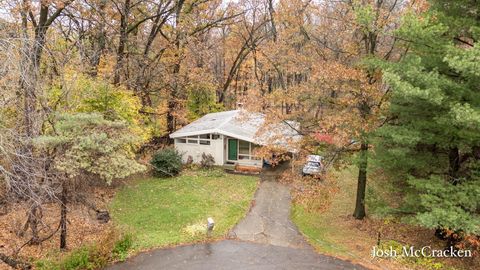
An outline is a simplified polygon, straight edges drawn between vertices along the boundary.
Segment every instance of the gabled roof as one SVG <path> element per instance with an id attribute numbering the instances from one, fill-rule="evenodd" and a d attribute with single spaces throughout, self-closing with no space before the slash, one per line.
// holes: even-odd
<path id="1" fill-rule="evenodd" d="M 170 135 L 170 138 L 175 138 L 212 133 L 225 135 L 258 144 L 263 145 L 272 144 L 287 147 L 292 140 L 297 141 L 301 139 L 301 135 L 291 126 L 298 128 L 298 123 L 294 122 L 271 124 L 264 126 L 265 120 L 265 115 L 260 113 L 253 113 L 242 110 L 234 110 L 222 112 L 212 113 L 208 114 L 185 126 Z"/>

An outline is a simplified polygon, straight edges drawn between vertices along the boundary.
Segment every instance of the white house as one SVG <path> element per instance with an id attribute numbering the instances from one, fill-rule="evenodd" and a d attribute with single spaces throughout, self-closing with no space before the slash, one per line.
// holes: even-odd
<path id="1" fill-rule="evenodd" d="M 294 122 L 284 122 L 273 124 L 265 124 L 265 115 L 258 113 L 252 113 L 242 110 L 228 111 L 208 114 L 193 122 L 183 127 L 170 135 L 174 140 L 175 147 L 182 155 L 185 163 L 190 155 L 193 158 L 193 162 L 198 163 L 201 161 L 203 153 L 213 155 L 216 165 L 224 165 L 228 164 L 245 166 L 262 167 L 263 161 L 261 158 L 255 157 L 254 152 L 255 148 L 263 145 L 273 145 L 280 146 L 290 152 L 295 152 L 293 144 L 301 139 L 301 137 L 296 130 L 298 123 Z"/>

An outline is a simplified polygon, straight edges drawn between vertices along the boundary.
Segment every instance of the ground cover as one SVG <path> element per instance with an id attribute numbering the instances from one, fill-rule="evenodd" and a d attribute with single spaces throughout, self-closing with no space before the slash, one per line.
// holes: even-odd
<path id="1" fill-rule="evenodd" d="M 171 178 L 150 178 L 134 181 L 123 187 L 116 195 L 111 204 L 111 211 L 114 221 L 121 229 L 132 233 L 135 249 L 140 250 L 205 240 L 207 239 L 206 230 L 207 217 L 212 217 L 216 223 L 210 239 L 222 238 L 247 212 L 257 186 L 257 177 L 227 174 L 219 169 L 210 170 L 186 171 L 179 176 Z"/>

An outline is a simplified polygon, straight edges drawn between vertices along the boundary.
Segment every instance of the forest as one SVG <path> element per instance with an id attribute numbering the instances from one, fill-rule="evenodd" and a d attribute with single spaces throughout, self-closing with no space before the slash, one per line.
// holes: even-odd
<path id="1" fill-rule="evenodd" d="M 118 181 L 147 173 L 152 168 L 148 161 L 154 152 L 173 144 L 169 134 L 209 113 L 239 109 L 266 114 L 267 123 L 297 121 L 303 139 L 298 144 L 298 167 L 310 153 L 323 156 L 325 174 L 349 167 L 354 173 L 354 202 L 349 206 L 352 222 L 365 222 L 370 219 L 369 188 L 381 175 L 396 203 L 384 205 L 380 211 L 402 224 L 428 230 L 429 239 L 441 240 L 445 247 L 472 250 L 474 258 L 466 262 L 467 268 L 479 266 L 480 235 L 480 1 L 469 0 L 0 0 L 0 216 L 1 224 L 11 223 L 6 217 L 14 211 L 21 216 L 16 225 L 17 245 L 6 248 L 10 236 L 0 234 L 0 260 L 11 267 L 29 269 L 34 265 L 23 250 L 51 241 L 61 250 L 67 250 L 69 230 L 76 223 L 68 217 L 75 207 L 86 207 L 101 222 L 109 222 L 110 214 L 106 206 L 99 206 L 94 188 L 111 189 Z M 296 198 L 305 198 L 319 193 L 324 186 L 302 182 L 301 186 L 310 186 L 309 193 L 298 188 Z M 266 146 L 258 153 L 267 157 L 279 149 Z M 298 176 L 296 181 L 311 181 Z M 316 197 L 309 201 L 327 199 Z"/>

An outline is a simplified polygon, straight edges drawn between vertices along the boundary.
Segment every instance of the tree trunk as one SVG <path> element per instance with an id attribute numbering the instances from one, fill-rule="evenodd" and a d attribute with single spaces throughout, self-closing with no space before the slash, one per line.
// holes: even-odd
<path id="1" fill-rule="evenodd" d="M 60 236 L 60 249 L 64 250 L 65 248 L 66 250 L 67 232 L 67 205 L 68 201 L 67 196 L 67 188 L 65 187 L 65 183 L 64 183 L 62 188 L 61 201 L 61 207 L 60 228 L 61 231 Z"/>
<path id="2" fill-rule="evenodd" d="M 106 47 L 106 36 L 107 34 L 105 28 L 105 22 L 101 19 L 97 31 L 92 38 L 95 40 L 91 40 L 92 44 L 92 49 L 91 54 L 88 58 L 88 63 L 89 67 L 87 71 L 87 75 L 94 78 L 98 76 L 98 70 L 101 58 Z M 101 1 L 98 9 L 103 18 L 105 12 L 105 2 Z"/>
<path id="3" fill-rule="evenodd" d="M 37 88 L 38 75 L 40 68 L 40 63 L 43 50 L 46 40 L 45 41 L 46 29 L 36 29 L 35 34 L 34 43 L 32 44 L 25 43 L 24 50 L 25 59 L 23 59 L 22 68 L 24 71 L 24 75 L 21 80 L 20 85 L 24 95 L 24 122 L 25 134 L 28 138 L 32 138 L 38 135 L 39 130 L 35 125 L 37 122 Z"/>
<path id="4" fill-rule="evenodd" d="M 18 156 L 22 158 L 15 161 L 14 168 L 15 174 L 23 181 L 22 185 L 26 187 L 22 192 L 22 198 L 30 198 L 29 202 L 30 206 L 29 210 L 27 214 L 28 218 L 27 222 L 32 232 L 32 239 L 28 242 L 31 244 L 38 244 L 42 241 L 39 236 L 38 225 L 42 217 L 42 212 L 41 203 L 44 195 L 36 188 L 39 173 L 35 158 L 33 146 L 30 140 L 40 134 L 42 121 L 38 112 L 38 83 L 41 59 L 46 42 L 46 35 L 49 27 L 70 3 L 68 1 L 61 5 L 57 5 L 55 11 L 51 12 L 48 10 L 52 4 L 48 1 L 40 1 L 39 5 L 30 5 L 28 1 L 23 1 L 21 10 L 23 39 L 21 66 L 22 73 L 19 84 L 23 98 L 23 124 L 21 132 L 24 142 L 20 147 Z M 32 25 L 34 30 L 33 42 L 29 36 L 29 30 L 27 14 L 32 8 L 38 8 L 38 19 L 31 16 Z"/>
<path id="5" fill-rule="evenodd" d="M 30 242 L 33 245 L 37 245 L 41 242 L 40 240 L 38 228 L 38 224 L 40 219 L 41 219 L 40 212 L 40 207 L 35 201 L 28 214 L 28 226 L 30 227 L 32 234 L 32 238 Z"/>
<path id="6" fill-rule="evenodd" d="M 20 86 L 23 91 L 24 99 L 24 109 L 23 113 L 24 121 L 24 134 L 27 140 L 31 139 L 39 135 L 40 131 L 39 127 L 41 122 L 37 109 L 37 88 L 41 57 L 46 40 L 45 41 L 46 27 L 42 28 L 38 27 L 35 31 L 34 43 L 30 44 L 26 43 L 24 47 L 25 53 L 25 58 L 22 63 L 24 74 L 20 82 Z M 19 167 L 24 169 L 18 172 L 26 183 L 25 186 L 30 186 L 37 180 L 36 177 L 37 174 L 34 162 L 34 152 L 33 145 L 28 140 L 22 147 L 19 152 L 30 161 L 24 165 L 19 165 Z M 28 224 L 32 233 L 32 237 L 31 244 L 40 244 L 40 239 L 38 229 L 38 225 L 41 215 L 40 203 L 37 199 L 33 199 L 28 215 Z M 34 189 L 29 192 L 36 192 Z"/>
<path id="7" fill-rule="evenodd" d="M 174 98 L 175 97 L 171 97 L 171 100 L 168 101 L 167 121 L 167 129 L 168 133 L 172 133 L 175 131 L 176 127 L 175 119 L 174 114 L 175 109 L 176 105 L 175 103 L 177 103 L 173 100 Z"/>
<path id="8" fill-rule="evenodd" d="M 119 43 L 117 48 L 116 65 L 115 63 L 113 84 L 117 86 L 120 82 L 120 75 L 122 68 L 123 70 L 124 63 L 125 49 L 128 38 L 128 22 L 130 14 L 130 0 L 125 0 L 123 10 L 120 15 L 120 31 Z"/>
<path id="9" fill-rule="evenodd" d="M 173 72 L 173 83 L 171 92 L 169 98 L 168 102 L 167 121 L 167 129 L 168 133 L 173 133 L 176 129 L 176 124 L 175 113 L 178 108 L 177 103 L 177 99 L 179 95 L 180 91 L 179 78 L 179 74 L 181 66 L 180 61 L 180 57 L 181 56 L 177 55 L 176 56 L 178 62 L 174 65 Z M 180 46 L 178 42 L 177 45 L 177 50 L 179 50 Z"/>
<path id="10" fill-rule="evenodd" d="M 457 184 L 458 180 L 458 174 L 460 167 L 460 156 L 458 147 L 451 147 L 449 151 L 449 175 L 451 183 L 456 184 Z"/>
<path id="11" fill-rule="evenodd" d="M 362 219 L 366 216 L 365 205 L 366 184 L 367 178 L 367 174 L 368 152 L 368 144 L 366 141 L 362 141 L 361 145 L 360 158 L 358 165 L 359 171 L 358 178 L 357 193 L 355 210 L 353 216 L 357 219 Z"/>
<path id="12" fill-rule="evenodd" d="M 269 0 L 268 3 L 268 8 L 270 17 L 271 27 L 272 28 L 271 31 L 273 36 L 273 40 L 276 44 L 277 40 L 277 31 L 276 27 L 275 18 L 274 16 L 275 12 L 273 5 L 273 0 Z"/>
<path id="13" fill-rule="evenodd" d="M 184 44 L 182 41 L 184 34 L 180 29 L 181 19 L 181 13 L 185 0 L 180 0 L 176 3 L 175 12 L 175 28 L 176 33 L 175 44 L 175 63 L 173 67 L 172 74 L 173 80 L 172 85 L 172 89 L 169 98 L 168 102 L 167 121 L 167 129 L 168 133 L 173 133 L 176 129 L 176 120 L 174 115 L 177 108 L 177 99 L 180 93 L 179 76 L 180 71 L 181 67 L 182 56 L 180 50 L 183 49 Z"/>
<path id="14" fill-rule="evenodd" d="M 120 82 L 120 74 L 123 67 L 124 55 L 125 45 L 127 36 L 122 33 L 120 36 L 119 45 L 117 51 L 116 64 L 114 70 L 114 77 L 113 84 L 117 86 Z"/>

